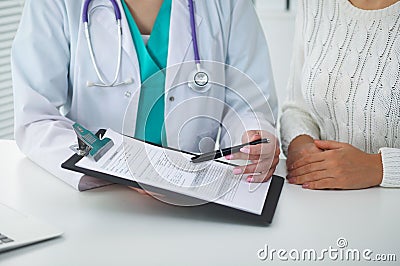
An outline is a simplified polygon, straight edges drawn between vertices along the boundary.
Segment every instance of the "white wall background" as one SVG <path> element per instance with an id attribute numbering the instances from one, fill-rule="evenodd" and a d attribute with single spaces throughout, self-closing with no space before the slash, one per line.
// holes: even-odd
<path id="1" fill-rule="evenodd" d="M 292 52 L 295 18 L 295 10 L 294 1 L 291 2 L 292 9 L 289 11 L 285 11 L 286 1 L 278 0 L 257 0 L 256 5 L 259 17 L 263 27 L 269 46 L 274 77 L 280 105 L 286 99 L 286 88 L 289 71 Z"/>
<path id="2" fill-rule="evenodd" d="M 265 7 L 269 9 L 270 10 L 282 10 L 286 8 L 286 0 L 256 0 L 252 2 L 255 2 L 258 8 L 259 7 Z M 290 0 L 290 5 L 293 6 L 294 6 L 294 4 L 295 0 Z"/>
<path id="3" fill-rule="evenodd" d="M 294 36 L 295 16 L 295 1 L 291 1 L 291 10 L 287 11 L 286 8 L 286 1 L 278 0 L 256 0 L 257 11 L 265 33 L 269 46 L 272 66 L 275 82 L 279 103 L 279 107 L 281 111 L 282 104 L 286 98 L 286 89 L 290 67 L 290 63 L 292 54 L 292 49 Z M 280 132 L 279 130 L 280 126 L 278 122 L 278 128 L 277 133 L 280 138 Z M 280 157 L 284 158 L 283 153 Z M 279 110 L 278 116 L 279 118 L 280 112 Z"/>
<path id="4" fill-rule="evenodd" d="M 289 70 L 290 61 L 294 31 L 294 11 L 285 12 L 286 0 L 256 0 L 256 7 L 266 35 L 269 45 L 276 86 L 280 103 L 285 99 L 287 78 Z M 22 7 L 23 0 L 0 0 L 0 138 L 7 139 L 13 138 L 13 105 L 11 79 L 10 56 L 10 52 L 11 44 L 17 28 Z M 291 0 L 292 10 L 295 2 Z"/>

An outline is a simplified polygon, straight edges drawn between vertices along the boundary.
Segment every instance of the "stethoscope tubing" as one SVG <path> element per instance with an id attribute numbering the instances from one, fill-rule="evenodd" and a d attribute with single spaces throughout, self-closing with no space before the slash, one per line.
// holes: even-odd
<path id="1" fill-rule="evenodd" d="M 104 78 L 100 71 L 97 63 L 95 57 L 91 40 L 91 37 L 89 29 L 89 6 L 92 0 L 85 0 L 83 8 L 82 19 L 84 26 L 85 37 L 87 42 L 89 52 L 91 60 L 95 70 L 96 74 L 101 83 L 87 82 L 88 87 L 96 86 L 101 87 L 114 87 L 129 84 L 133 82 L 131 78 L 125 81 L 117 83 L 118 77 L 120 72 L 122 55 L 122 33 L 121 12 L 116 0 L 108 0 L 112 3 L 114 11 L 117 24 L 118 32 L 118 54 L 116 71 L 113 79 L 111 83 L 106 83 Z M 208 75 L 205 72 L 201 71 L 200 63 L 200 59 L 196 27 L 194 4 L 193 0 L 188 0 L 189 9 L 190 17 L 190 23 L 193 46 L 196 68 L 197 72 L 194 76 L 194 82 L 199 73 L 204 74 L 207 78 L 204 86 L 198 86 L 200 89 L 195 90 L 200 91 L 204 88 L 201 88 L 208 84 Z"/>
<path id="2" fill-rule="evenodd" d="M 188 0 L 189 5 L 190 17 L 190 22 L 192 34 L 193 43 L 194 53 L 195 60 L 196 64 L 200 64 L 200 57 L 199 53 L 197 36 L 196 25 L 195 16 L 194 5 L 193 0 Z"/>
<path id="3" fill-rule="evenodd" d="M 84 4 L 83 9 L 82 19 L 83 23 L 88 23 L 89 19 L 89 6 L 92 0 L 85 0 Z M 119 7 L 116 1 L 114 0 L 108 0 L 112 3 L 116 19 L 117 20 L 121 20 L 122 17 L 121 14 Z"/>
<path id="4" fill-rule="evenodd" d="M 105 80 L 99 70 L 97 62 L 96 62 L 90 37 L 88 22 L 84 22 L 85 30 L 85 36 L 87 41 L 89 53 L 91 58 L 92 63 L 94 67 L 96 74 L 100 80 L 102 82 L 100 83 L 96 83 L 88 82 L 87 86 L 90 87 L 94 86 L 105 87 L 110 87 L 122 85 L 126 83 L 126 82 L 117 83 L 117 80 L 120 72 L 122 53 L 122 35 L 121 20 L 117 18 L 118 36 L 118 48 L 117 65 L 113 81 L 109 83 L 106 83 Z"/>

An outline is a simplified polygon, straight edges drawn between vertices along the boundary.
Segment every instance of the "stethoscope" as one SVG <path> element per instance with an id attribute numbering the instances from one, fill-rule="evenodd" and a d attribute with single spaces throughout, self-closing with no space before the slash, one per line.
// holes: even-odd
<path id="1" fill-rule="evenodd" d="M 116 1 L 117 0 L 108 0 L 112 3 L 117 24 L 118 42 L 118 53 L 117 64 L 114 79 L 109 83 L 105 82 L 105 79 L 100 72 L 95 57 L 93 50 L 89 28 L 89 6 L 92 0 L 85 0 L 83 10 L 82 18 L 84 25 L 86 39 L 92 63 L 99 81 L 100 82 L 87 82 L 88 87 L 98 86 L 99 87 L 115 87 L 123 85 L 127 85 L 133 83 L 133 79 L 130 78 L 122 82 L 117 82 L 120 71 L 122 52 L 122 38 L 121 15 L 120 9 Z M 193 77 L 189 77 L 189 82 L 188 84 L 191 89 L 197 92 L 206 92 L 209 88 L 209 77 L 207 73 L 201 69 L 201 64 L 198 46 L 195 16 L 193 0 L 188 0 L 190 16 L 190 22 L 193 46 L 196 69 L 194 75 L 192 72 Z"/>

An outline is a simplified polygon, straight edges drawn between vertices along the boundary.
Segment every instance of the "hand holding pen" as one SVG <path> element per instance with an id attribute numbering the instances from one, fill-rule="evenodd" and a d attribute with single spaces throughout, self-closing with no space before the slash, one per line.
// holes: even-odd
<path id="1" fill-rule="evenodd" d="M 208 161 L 220 158 L 225 156 L 227 158 L 233 154 L 236 153 L 240 152 L 242 148 L 252 145 L 257 145 L 263 143 L 268 143 L 271 141 L 270 140 L 266 138 L 264 139 L 260 139 L 246 143 L 239 145 L 210 152 L 198 155 L 190 159 L 194 163 L 199 163 Z"/>
<path id="2" fill-rule="evenodd" d="M 272 134 L 266 131 L 256 130 L 245 131 L 242 137 L 242 142 L 245 143 L 262 139 L 268 138 L 271 143 L 263 143 L 255 145 L 251 145 L 241 148 L 239 152 L 224 157 L 228 160 L 248 160 L 250 164 L 243 166 L 234 167 L 234 174 L 241 175 L 246 174 L 247 176 L 246 180 L 251 183 L 265 182 L 272 176 L 275 171 L 276 167 L 279 162 L 279 156 L 280 152 L 279 143 L 276 137 Z"/>

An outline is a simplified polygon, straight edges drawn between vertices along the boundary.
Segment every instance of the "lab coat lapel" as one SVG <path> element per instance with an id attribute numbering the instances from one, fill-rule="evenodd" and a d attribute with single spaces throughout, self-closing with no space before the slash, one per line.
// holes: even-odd
<path id="1" fill-rule="evenodd" d="M 121 15 L 122 39 L 122 46 L 123 50 L 131 63 L 135 66 L 137 66 L 136 71 L 137 71 L 139 76 L 139 65 L 138 58 L 134 45 L 132 37 L 126 16 L 124 12 L 123 13 L 124 10 L 121 1 L 117 1 L 119 7 L 121 11 Z"/>
<path id="2" fill-rule="evenodd" d="M 138 72 L 133 76 L 140 77 L 139 72 L 139 65 L 137 55 L 134 46 L 128 23 L 126 18 L 122 4 L 120 0 L 118 0 L 117 3 L 120 9 L 121 13 L 122 40 L 122 64 L 130 64 L 133 70 Z M 118 42 L 118 38 L 116 24 L 108 25 L 104 25 L 105 21 L 109 21 L 109 19 L 104 19 L 103 15 L 104 16 L 114 16 L 114 13 L 111 2 L 107 0 L 100 0 L 96 1 L 92 1 L 89 7 L 89 13 L 97 7 L 102 6 L 107 6 L 110 10 L 107 12 L 102 12 L 101 14 L 95 15 L 93 17 L 97 23 L 103 24 L 107 34 L 108 40 L 114 42 Z M 140 82 L 135 81 L 136 84 L 140 84 Z"/>
<path id="3" fill-rule="evenodd" d="M 169 42 L 168 55 L 167 66 L 178 66 L 168 69 L 166 79 L 166 85 L 165 83 L 166 92 L 170 89 L 173 84 L 178 73 L 180 68 L 178 65 L 186 61 L 194 61 L 194 53 L 192 47 L 192 33 L 190 23 L 190 14 L 187 0 L 172 0 L 171 16 L 170 29 Z M 196 12 L 195 15 L 197 30 L 201 23 L 202 19 Z"/>

